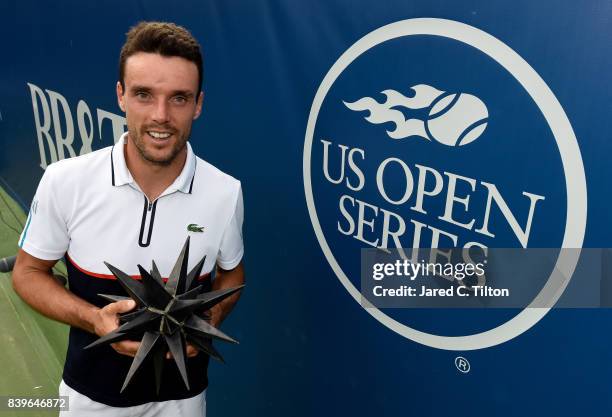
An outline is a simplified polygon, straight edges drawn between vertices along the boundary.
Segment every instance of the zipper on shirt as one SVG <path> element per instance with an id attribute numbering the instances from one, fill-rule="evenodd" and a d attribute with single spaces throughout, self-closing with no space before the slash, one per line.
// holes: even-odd
<path id="1" fill-rule="evenodd" d="M 145 194 L 144 199 L 144 206 L 143 211 L 140 231 L 139 236 L 139 247 L 147 247 L 150 245 L 152 234 L 155 215 L 157 202 L 157 198 L 154 202 L 150 202 Z M 147 230 L 146 235 L 147 233 L 146 239 L 144 239 L 145 235 L 145 230 Z"/>

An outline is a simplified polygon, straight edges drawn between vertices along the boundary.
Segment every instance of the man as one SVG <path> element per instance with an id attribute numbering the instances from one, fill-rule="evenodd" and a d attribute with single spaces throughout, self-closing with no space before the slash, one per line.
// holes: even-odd
<path id="1" fill-rule="evenodd" d="M 164 368 L 159 396 L 156 392 L 151 363 L 142 367 L 121 395 L 120 388 L 140 344 L 136 341 L 125 341 L 84 350 L 84 346 L 117 328 L 119 315 L 136 307 L 132 300 L 106 304 L 97 294 L 126 294 L 102 262 L 106 261 L 138 279 L 137 263 L 148 267 L 154 259 L 163 277 L 168 276 L 186 238 L 190 236 L 189 270 L 206 254 L 201 282 L 211 287 L 210 271 L 217 269 L 212 289 L 233 287 L 244 283 L 242 231 L 243 209 L 240 182 L 195 156 L 188 142 L 192 122 L 200 115 L 202 107 L 202 59 L 199 45 L 188 31 L 174 24 L 150 22 L 139 24 L 130 30 L 120 55 L 119 78 L 116 89 L 119 106 L 126 114 L 128 130 L 115 145 L 86 155 L 58 162 L 48 167 L 38 187 L 26 225 L 20 239 L 20 250 L 13 273 L 13 287 L 23 299 L 42 314 L 70 325 L 70 339 L 59 395 L 70 395 L 70 415 L 87 416 L 162 415 L 203 416 L 205 404 L 206 374 L 209 357 L 188 344 L 186 351 L 190 390 L 185 387 L 174 361 L 168 360 Z M 238 295 L 234 295 L 211 309 L 211 324 L 218 326 L 237 301 Z M 51 276 L 51 267 L 65 255 L 70 291 Z"/>

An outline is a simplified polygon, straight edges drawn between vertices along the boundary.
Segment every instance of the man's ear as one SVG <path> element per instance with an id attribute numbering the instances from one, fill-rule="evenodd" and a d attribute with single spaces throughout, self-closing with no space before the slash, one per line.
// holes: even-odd
<path id="1" fill-rule="evenodd" d="M 123 88 L 120 82 L 118 81 L 116 85 L 116 91 L 118 103 L 119 106 L 122 111 L 125 112 L 124 93 Z"/>
<path id="2" fill-rule="evenodd" d="M 197 99 L 196 104 L 196 110 L 194 115 L 193 120 L 197 119 L 200 115 L 202 110 L 203 100 L 204 95 L 203 91 L 201 91 Z"/>

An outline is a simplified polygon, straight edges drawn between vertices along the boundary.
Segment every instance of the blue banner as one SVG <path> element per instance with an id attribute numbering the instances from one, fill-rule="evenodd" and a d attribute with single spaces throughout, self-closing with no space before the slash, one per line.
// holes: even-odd
<path id="1" fill-rule="evenodd" d="M 490 248 L 609 248 L 612 219 L 609 212 L 612 94 L 612 4 L 608 1 L 384 1 L 187 1 L 172 5 L 161 1 L 44 3 L 27 0 L 0 5 L 3 59 L 0 71 L 0 178 L 2 187 L 27 210 L 44 169 L 53 162 L 111 145 L 127 127 L 115 96 L 119 51 L 129 28 L 141 20 L 171 21 L 187 27 L 201 43 L 204 51 L 203 114 L 194 124 L 190 142 L 199 156 L 242 181 L 244 194 L 247 289 L 223 328 L 242 343 L 238 346 L 220 346 L 228 365 L 211 364 L 208 415 L 325 416 L 418 416 L 609 415 L 612 411 L 609 379 L 612 372 L 607 331 L 612 321 L 609 309 L 438 309 L 364 308 L 360 302 L 360 255 L 363 248 L 457 247 L 484 253 Z M 580 250 L 557 259 L 552 269 L 570 278 L 580 266 Z M 567 279 L 567 288 L 581 284 Z"/>

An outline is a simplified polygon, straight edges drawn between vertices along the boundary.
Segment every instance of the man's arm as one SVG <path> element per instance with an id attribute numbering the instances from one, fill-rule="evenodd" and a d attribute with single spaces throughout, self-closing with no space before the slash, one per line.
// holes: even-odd
<path id="1" fill-rule="evenodd" d="M 213 290 L 225 289 L 242 285 L 245 283 L 245 279 L 243 263 L 241 261 L 236 267 L 230 270 L 225 270 L 217 266 L 216 275 L 212 285 Z M 240 297 L 241 291 L 239 291 L 211 308 L 211 324 L 216 327 L 218 327 L 231 311 Z"/>
<path id="2" fill-rule="evenodd" d="M 50 318 L 101 336 L 117 328 L 119 324 L 119 318 L 118 314 L 132 310 L 135 306 L 135 302 L 131 300 L 122 301 L 109 304 L 101 309 L 89 303 L 71 292 L 63 286 L 52 276 L 51 269 L 57 260 L 48 261 L 37 258 L 20 249 L 18 253 L 12 276 L 12 283 L 17 294 L 29 305 L 42 314 Z M 130 356 L 134 356 L 139 346 L 139 342 L 129 341 L 122 341 L 111 345 L 119 353 Z"/>

